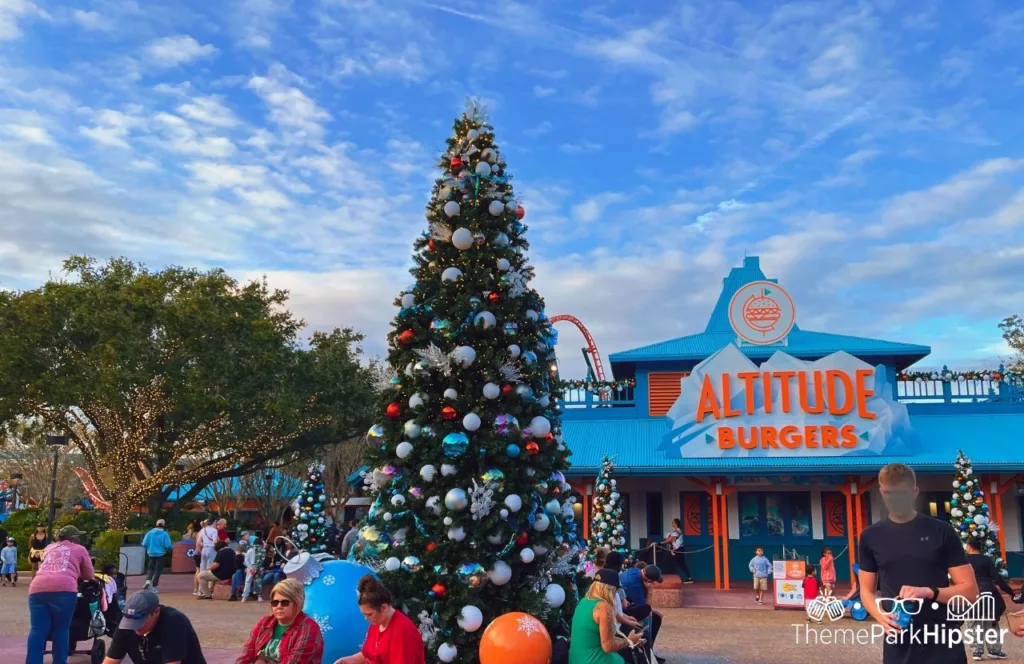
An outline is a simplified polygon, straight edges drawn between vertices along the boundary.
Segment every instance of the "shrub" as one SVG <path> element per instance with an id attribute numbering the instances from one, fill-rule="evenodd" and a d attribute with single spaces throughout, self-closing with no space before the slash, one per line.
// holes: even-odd
<path id="1" fill-rule="evenodd" d="M 109 562 L 119 566 L 120 564 L 120 548 L 125 531 L 111 530 L 107 530 L 96 537 L 92 544 L 91 552 L 95 559 L 95 563 L 97 567 Z"/>

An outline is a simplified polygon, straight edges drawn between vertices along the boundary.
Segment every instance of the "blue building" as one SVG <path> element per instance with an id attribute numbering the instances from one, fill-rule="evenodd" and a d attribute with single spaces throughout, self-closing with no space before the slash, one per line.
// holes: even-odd
<path id="1" fill-rule="evenodd" d="M 604 454 L 614 457 L 619 493 L 623 496 L 631 545 L 637 549 L 669 532 L 673 517 L 683 521 L 688 563 L 695 576 L 725 588 L 748 577 L 747 565 L 755 546 L 763 546 L 770 558 L 797 555 L 816 562 L 824 545 L 835 551 L 840 581 L 849 578 L 859 532 L 885 515 L 876 484 L 877 471 L 888 462 L 903 462 L 918 471 L 922 512 L 949 519 L 954 462 L 960 449 L 970 457 L 990 507 L 1011 576 L 1024 576 L 1022 548 L 1024 490 L 1024 394 L 997 369 L 964 373 L 919 373 L 909 368 L 931 354 L 927 346 L 804 330 L 798 326 L 796 305 L 784 286 L 764 276 L 757 257 L 748 257 L 724 279 L 722 291 L 704 332 L 612 354 L 609 359 L 615 379 L 611 384 L 577 383 L 563 395 L 563 436 L 572 453 L 572 482 L 581 499 L 579 516 L 587 524 L 589 496 Z"/>

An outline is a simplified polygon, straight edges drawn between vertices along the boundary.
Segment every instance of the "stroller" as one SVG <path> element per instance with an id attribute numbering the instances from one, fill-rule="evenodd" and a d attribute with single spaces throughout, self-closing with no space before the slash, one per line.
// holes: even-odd
<path id="1" fill-rule="evenodd" d="M 69 655 L 78 654 L 77 646 L 79 642 L 92 640 L 92 644 L 88 651 L 91 664 L 102 664 L 106 654 L 106 647 L 105 642 L 99 638 L 112 633 L 107 629 L 109 624 L 100 610 L 101 602 L 104 590 L 102 582 L 95 580 L 79 582 L 78 597 L 70 626 Z M 112 627 L 116 629 L 117 622 Z"/>

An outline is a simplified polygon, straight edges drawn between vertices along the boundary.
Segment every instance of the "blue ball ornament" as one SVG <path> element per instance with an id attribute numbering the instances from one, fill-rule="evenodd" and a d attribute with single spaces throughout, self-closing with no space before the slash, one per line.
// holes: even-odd
<path id="1" fill-rule="evenodd" d="M 518 445 L 514 444 L 509 444 L 506 448 L 506 454 L 511 458 L 515 458 L 519 457 L 520 453 L 520 449 Z"/>
<path id="2" fill-rule="evenodd" d="M 450 458 L 458 457 L 464 454 L 468 448 L 469 444 L 469 439 L 466 434 L 459 432 L 454 432 L 446 435 L 442 441 L 442 448 L 445 455 Z"/>
<path id="3" fill-rule="evenodd" d="M 362 627 L 366 624 L 357 604 L 357 586 L 360 579 L 367 574 L 374 575 L 370 569 L 358 563 L 338 560 L 324 562 L 320 576 L 305 588 L 304 612 L 320 624 L 324 645 L 324 661 L 331 662 L 358 653 L 367 634 Z"/>

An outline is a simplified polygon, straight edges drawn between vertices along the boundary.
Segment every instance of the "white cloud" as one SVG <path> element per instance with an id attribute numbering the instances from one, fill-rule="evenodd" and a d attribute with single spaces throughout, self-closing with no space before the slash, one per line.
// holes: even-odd
<path id="1" fill-rule="evenodd" d="M 858 45 L 854 40 L 846 39 L 830 46 L 813 61 L 808 69 L 809 75 L 815 79 L 824 79 L 855 70 L 859 67 Z"/>
<path id="2" fill-rule="evenodd" d="M 148 60 L 157 65 L 164 67 L 173 67 L 189 63 L 201 59 L 213 57 L 218 53 L 218 49 L 210 44 L 200 44 L 194 37 L 187 35 L 177 35 L 157 39 L 149 43 L 145 48 L 145 54 Z"/>
<path id="3" fill-rule="evenodd" d="M 0 41 L 10 41 L 18 39 L 23 35 L 19 25 L 19 19 L 34 15 L 46 15 L 36 5 L 28 0 L 0 0 Z"/>
<path id="4" fill-rule="evenodd" d="M 105 109 L 94 114 L 94 126 L 79 128 L 80 133 L 95 142 L 105 146 L 123 149 L 130 149 L 128 139 L 132 130 L 139 128 L 144 124 L 143 120 L 136 116 L 111 109 Z"/>
<path id="5" fill-rule="evenodd" d="M 289 207 L 291 203 L 287 196 L 272 188 L 248 189 L 236 188 L 234 193 L 254 207 L 273 209 L 280 209 Z"/>
<path id="6" fill-rule="evenodd" d="M 318 106 L 315 101 L 291 83 L 303 83 L 302 79 L 297 77 L 280 64 L 274 64 L 270 68 L 267 76 L 253 76 L 247 84 L 271 109 L 270 117 L 276 123 L 286 128 L 297 131 L 315 140 L 319 140 L 322 136 L 323 130 L 322 123 L 331 119 L 330 114 Z"/>
<path id="7" fill-rule="evenodd" d="M 535 138 L 547 133 L 554 127 L 550 121 L 545 120 L 534 127 L 523 130 L 524 135 L 531 138 Z"/>
<path id="8" fill-rule="evenodd" d="M 585 140 L 580 142 L 570 143 L 564 143 L 558 148 L 564 153 L 573 155 L 586 154 L 591 154 L 599 152 L 603 149 L 603 144 Z"/>
<path id="9" fill-rule="evenodd" d="M 1024 169 L 1024 159 L 999 158 L 982 162 L 970 169 L 954 176 L 942 183 L 924 190 L 909 192 L 895 197 L 882 209 L 881 222 L 866 229 L 870 234 L 884 237 L 904 229 L 923 225 L 961 213 L 965 206 L 975 201 L 993 186 L 1001 176 Z"/>
<path id="10" fill-rule="evenodd" d="M 372 43 L 365 46 L 361 53 L 339 57 L 337 63 L 336 74 L 343 77 L 359 75 L 392 77 L 411 82 L 423 81 L 429 73 L 426 57 L 421 48 L 416 43 L 406 43 L 400 50 L 391 48 L 382 44 Z"/>
<path id="11" fill-rule="evenodd" d="M 606 207 L 613 204 L 622 202 L 626 199 L 623 194 L 615 192 L 606 192 L 595 196 L 591 197 L 577 204 L 572 207 L 572 215 L 575 220 L 586 224 L 594 222 L 599 218 Z"/>
<path id="12" fill-rule="evenodd" d="M 10 125 L 5 128 L 8 133 L 26 142 L 41 145 L 51 146 L 55 144 L 51 136 L 45 128 L 36 126 L 20 125 Z"/>
<path id="13" fill-rule="evenodd" d="M 108 19 L 99 13 L 92 11 L 75 10 L 72 15 L 75 22 L 87 30 L 100 31 L 107 31 L 113 29 L 113 23 Z"/>
<path id="14" fill-rule="evenodd" d="M 860 149 L 843 158 L 839 163 L 838 171 L 835 175 L 822 179 L 817 183 L 821 186 L 831 187 L 847 185 L 863 181 L 863 167 L 876 158 L 881 154 L 879 150 L 873 149 Z"/>
<path id="15" fill-rule="evenodd" d="M 234 165 L 212 162 L 191 162 L 184 167 L 190 172 L 192 181 L 197 184 L 214 188 L 257 187 L 262 184 L 266 173 L 266 168 L 262 166 L 248 165 Z"/>
<path id="16" fill-rule="evenodd" d="M 165 149 L 178 153 L 217 158 L 222 158 L 230 156 L 235 152 L 235 146 L 228 138 L 221 136 L 203 136 L 198 133 L 181 117 L 167 113 L 161 112 L 153 115 L 152 122 L 155 133 L 162 137 L 157 144 Z"/>
<path id="17" fill-rule="evenodd" d="M 547 97 L 556 94 L 557 90 L 554 88 L 535 85 L 533 89 L 533 92 L 536 97 L 541 98 Z"/>
<path id="18" fill-rule="evenodd" d="M 233 113 L 217 96 L 207 96 L 203 97 L 196 97 L 185 103 L 178 106 L 177 110 L 179 114 L 187 118 L 199 121 L 213 126 L 227 128 L 237 126 L 238 120 Z"/>

